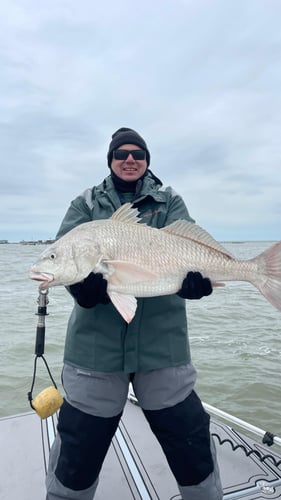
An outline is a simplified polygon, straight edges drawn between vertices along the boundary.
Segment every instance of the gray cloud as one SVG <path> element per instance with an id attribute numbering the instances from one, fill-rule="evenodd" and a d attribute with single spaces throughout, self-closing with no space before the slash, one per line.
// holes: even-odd
<path id="1" fill-rule="evenodd" d="M 14 0 L 0 5 L 0 136 L 1 158 L 0 181 L 1 208 L 0 215 L 0 238 L 11 239 L 53 237 L 70 201 L 85 188 L 101 181 L 107 173 L 106 154 L 111 135 L 120 126 L 134 127 L 147 139 L 152 155 L 152 171 L 182 194 L 192 214 L 199 223 L 220 239 L 280 239 L 280 166 L 281 40 L 280 25 L 281 3 L 262 0 L 245 2 L 241 0 L 217 1 L 162 0 L 160 13 L 158 2 L 145 1 L 133 5 L 129 0 L 97 2 L 67 0 L 38 3 L 33 0 Z"/>

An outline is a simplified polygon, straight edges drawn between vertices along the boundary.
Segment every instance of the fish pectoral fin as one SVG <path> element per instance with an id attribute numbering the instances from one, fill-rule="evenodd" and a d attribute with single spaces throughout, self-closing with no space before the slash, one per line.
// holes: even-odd
<path id="1" fill-rule="evenodd" d="M 137 301 L 135 297 L 130 295 L 121 294 L 113 291 L 109 291 L 107 292 L 113 304 L 117 310 L 126 322 L 129 323 L 131 322 L 135 315 L 136 310 L 137 306 Z"/>
<path id="2" fill-rule="evenodd" d="M 136 264 L 125 261 L 113 260 L 107 260 L 103 263 L 108 266 L 110 270 L 108 280 L 110 284 L 114 285 L 130 283 L 134 283 L 146 281 L 151 281 L 157 279 L 157 275 L 155 273 L 151 272 Z"/>
<path id="3" fill-rule="evenodd" d="M 211 285 L 212 283 L 212 287 L 224 287 L 225 285 L 225 283 L 216 281 L 214 283 L 212 280 Z"/>

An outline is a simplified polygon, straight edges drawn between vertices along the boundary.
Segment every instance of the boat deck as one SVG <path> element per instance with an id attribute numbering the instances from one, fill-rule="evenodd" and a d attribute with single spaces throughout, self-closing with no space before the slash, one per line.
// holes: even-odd
<path id="1" fill-rule="evenodd" d="M 111 500 L 113 491 L 116 500 L 181 500 L 175 480 L 171 474 L 164 456 L 143 415 L 139 406 L 128 401 L 122 419 L 104 463 L 95 500 Z M 0 419 L 0 447 L 1 451 L 0 462 L 1 471 L 0 492 L 0 500 L 45 500 L 44 482 L 50 446 L 54 438 L 56 430 L 56 416 L 42 421 L 34 412 Z M 211 427 L 218 453 L 218 458 L 224 490 L 224 500 L 243 498 L 249 500 L 281 498 L 281 456 L 271 449 L 248 438 L 222 423 L 212 420 Z M 259 452 L 261 456 L 270 455 L 261 461 L 257 454 L 252 451 Z"/>

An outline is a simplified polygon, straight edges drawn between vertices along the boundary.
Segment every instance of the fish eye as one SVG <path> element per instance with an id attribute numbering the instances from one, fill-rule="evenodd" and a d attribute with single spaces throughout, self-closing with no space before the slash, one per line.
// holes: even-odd
<path id="1" fill-rule="evenodd" d="M 50 255 L 50 259 L 53 260 L 56 258 L 56 254 L 55 253 L 51 253 Z"/>

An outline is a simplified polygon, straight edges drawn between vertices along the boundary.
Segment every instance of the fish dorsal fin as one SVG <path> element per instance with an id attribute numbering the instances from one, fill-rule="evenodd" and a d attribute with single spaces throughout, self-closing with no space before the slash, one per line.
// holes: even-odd
<path id="1" fill-rule="evenodd" d="M 121 222 L 126 223 L 136 223 L 140 222 L 139 214 L 139 210 L 137 208 L 133 208 L 133 205 L 130 203 L 126 203 L 123 205 L 115 211 L 111 217 L 111 219 Z"/>
<path id="2" fill-rule="evenodd" d="M 199 226 L 193 223 L 189 222 L 185 220 L 178 220 L 167 226 L 160 229 L 161 231 L 166 232 L 172 235 L 178 236 L 183 238 L 191 240 L 197 243 L 203 244 L 221 253 L 230 258 L 234 258 L 231 254 L 205 230 Z"/>

